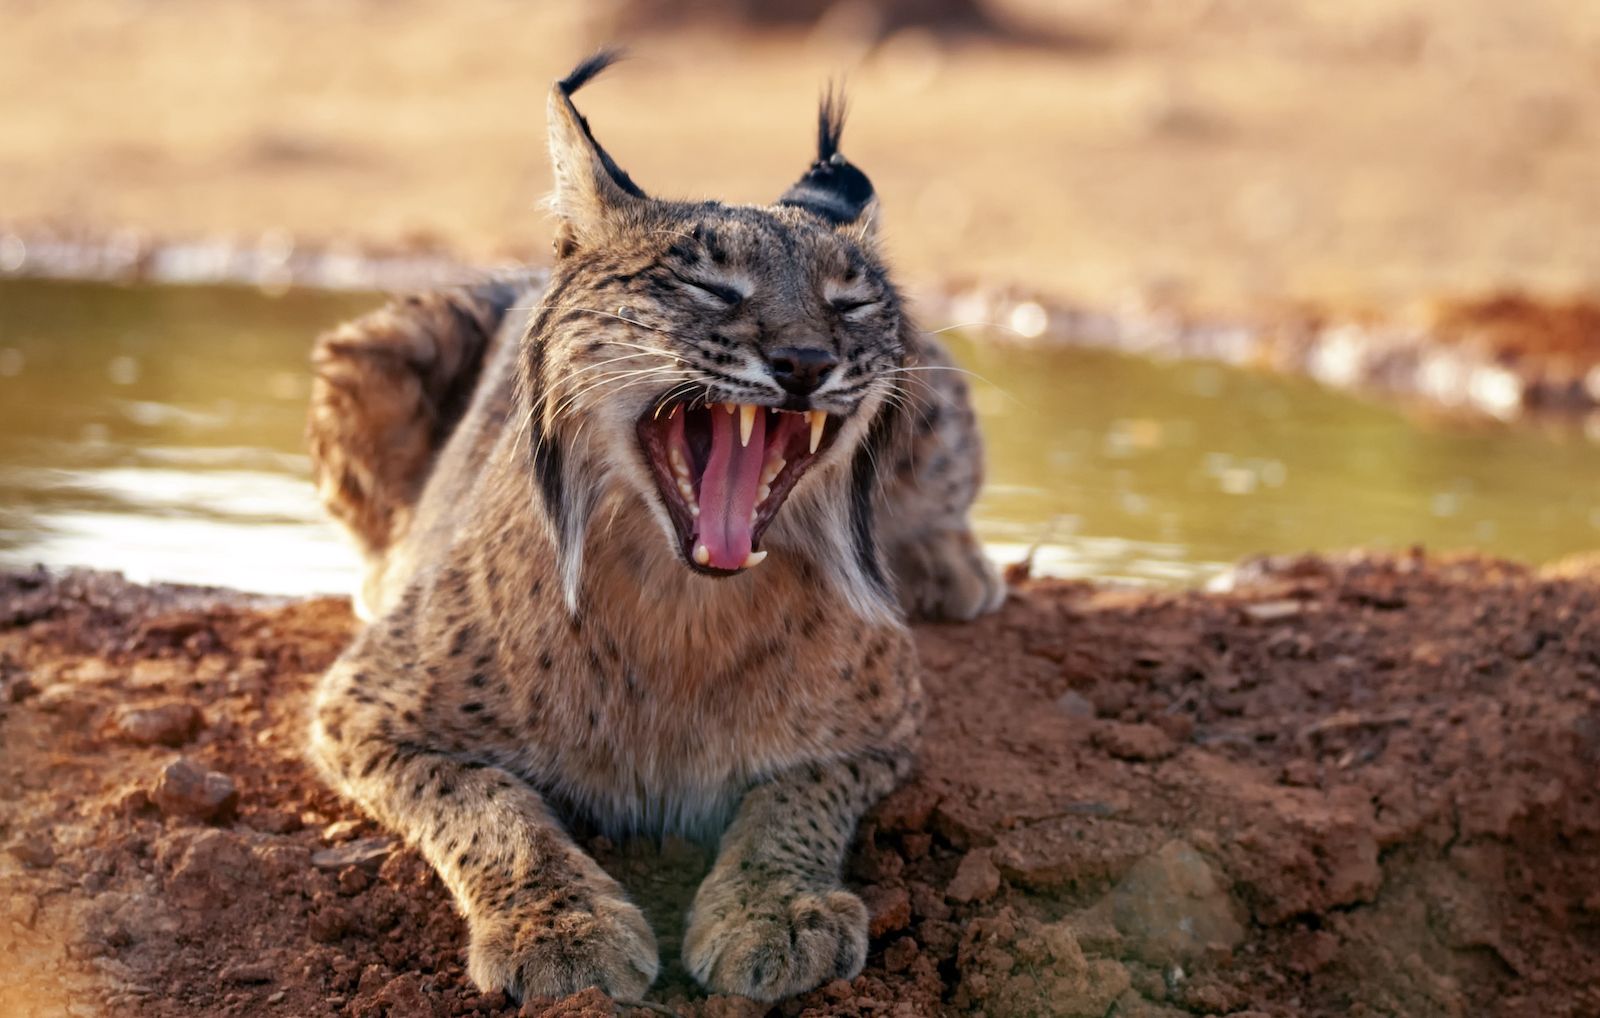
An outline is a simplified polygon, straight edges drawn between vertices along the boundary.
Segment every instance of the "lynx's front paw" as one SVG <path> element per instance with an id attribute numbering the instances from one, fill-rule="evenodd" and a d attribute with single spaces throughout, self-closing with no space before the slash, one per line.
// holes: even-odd
<path id="1" fill-rule="evenodd" d="M 966 530 L 949 530 L 920 535 L 890 547 L 888 557 L 902 608 L 913 618 L 935 621 L 969 621 L 997 609 L 1006 598 L 1005 583 L 972 533 Z"/>
<path id="2" fill-rule="evenodd" d="M 470 916 L 469 973 L 484 992 L 502 988 L 519 999 L 528 996 L 562 997 L 594 985 L 617 998 L 639 999 L 653 981 L 659 968 L 657 944 L 640 909 L 618 896 L 603 894 L 560 894 L 531 905 L 514 904 L 509 910 Z"/>
<path id="3" fill-rule="evenodd" d="M 864 965 L 868 943 L 868 914 L 860 897 L 842 889 L 819 892 L 741 882 L 719 883 L 712 877 L 698 891 L 684 942 L 684 962 L 695 978 L 714 992 L 737 994 L 768 1002 L 812 989 L 834 979 L 855 977 Z"/>

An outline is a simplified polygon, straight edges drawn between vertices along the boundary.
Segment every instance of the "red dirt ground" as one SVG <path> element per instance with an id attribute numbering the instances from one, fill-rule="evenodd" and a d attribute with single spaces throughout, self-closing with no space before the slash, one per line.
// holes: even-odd
<path id="1" fill-rule="evenodd" d="M 1120 591 L 1060 582 L 1025 582 L 1000 614 L 975 625 L 918 631 L 933 706 L 918 778 L 883 804 L 862 829 L 849 871 L 875 915 L 867 971 L 775 1008 L 777 1015 L 1432 1015 L 1595 1016 L 1600 1008 L 1600 582 L 1580 569 L 1560 579 L 1492 560 L 1418 557 L 1266 560 L 1242 566 L 1229 593 Z M 428 867 L 320 788 L 298 755 L 306 692 L 352 631 L 343 601 L 276 602 L 176 587 L 141 588 L 100 573 L 0 575 L 0 959 L 0 1014 L 22 1017 L 55 1014 L 449 1016 L 517 1014 L 503 996 L 475 993 L 462 972 L 463 927 Z M 661 934 L 666 971 L 641 1014 L 756 1015 L 764 1009 L 745 1000 L 700 996 L 675 960 L 683 910 L 708 856 L 694 844 L 592 846 L 639 898 Z M 593 991 L 563 1002 L 529 1001 L 522 1014 L 611 1015 L 617 1006 Z"/>

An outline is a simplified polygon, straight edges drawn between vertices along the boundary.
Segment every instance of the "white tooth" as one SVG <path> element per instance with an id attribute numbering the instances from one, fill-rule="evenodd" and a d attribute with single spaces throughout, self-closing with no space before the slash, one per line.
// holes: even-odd
<path id="1" fill-rule="evenodd" d="M 700 515 L 701 510 L 698 504 L 691 502 L 689 505 L 689 509 L 691 516 L 696 518 Z"/>
<path id="2" fill-rule="evenodd" d="M 753 427 L 757 410 L 756 406 L 742 403 L 739 407 L 741 447 L 747 447 L 753 433 Z"/>
<path id="3" fill-rule="evenodd" d="M 765 501 L 771 494 L 770 484 L 764 483 L 758 488 L 758 504 Z"/>
<path id="4" fill-rule="evenodd" d="M 782 471 L 786 465 L 786 460 L 780 458 L 776 458 L 766 462 L 761 477 L 761 483 L 770 485 Z"/>
<path id="5" fill-rule="evenodd" d="M 750 568 L 762 562 L 767 556 L 768 552 L 764 550 L 758 551 L 751 551 L 740 568 Z"/>
<path id="6" fill-rule="evenodd" d="M 810 435 L 809 450 L 811 454 L 815 454 L 819 448 L 827 418 L 827 413 L 823 411 L 810 411 L 806 414 L 810 425 Z"/>
<path id="7" fill-rule="evenodd" d="M 722 404 L 722 407 L 725 412 L 730 415 L 734 414 L 736 408 L 735 404 Z"/>
<path id="8" fill-rule="evenodd" d="M 694 561 L 701 565 L 708 565 L 710 558 L 709 548 L 702 543 L 697 543 L 694 549 L 693 554 Z"/>
<path id="9" fill-rule="evenodd" d="M 669 449 L 669 463 L 674 473 L 681 479 L 687 479 L 688 475 L 687 465 L 681 452 L 675 447 Z"/>
<path id="10" fill-rule="evenodd" d="M 689 504 L 694 504 L 694 490 L 691 484 L 686 480 L 680 480 L 678 483 L 678 489 L 685 499 Z"/>

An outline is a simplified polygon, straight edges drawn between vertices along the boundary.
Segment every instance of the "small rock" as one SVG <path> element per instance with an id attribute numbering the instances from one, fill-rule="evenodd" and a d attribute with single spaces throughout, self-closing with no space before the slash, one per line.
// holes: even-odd
<path id="1" fill-rule="evenodd" d="M 993 862 L 987 849 L 973 849 L 966 854 L 958 866 L 957 872 L 945 891 L 947 897 L 959 903 L 970 903 L 983 901 L 993 896 L 1000 889 L 1001 875 Z"/>
<path id="2" fill-rule="evenodd" d="M 862 894 L 870 919 L 869 933 L 872 937 L 877 938 L 894 931 L 905 929 L 911 922 L 911 905 L 909 892 L 903 887 L 886 887 L 874 885 L 864 889 Z"/>
<path id="3" fill-rule="evenodd" d="M 169 702 L 152 707 L 137 707 L 125 705 L 117 710 L 112 725 L 119 737 L 136 744 L 178 747 L 192 739 L 202 726 L 203 718 L 199 710 L 192 704 L 181 702 Z"/>
<path id="4" fill-rule="evenodd" d="M 1262 622 L 1269 622 L 1298 617 L 1307 611 L 1307 603 L 1297 600 L 1284 599 L 1256 603 L 1243 606 L 1241 610 L 1246 617 L 1253 621 Z"/>
<path id="5" fill-rule="evenodd" d="M 313 865 L 320 869 L 331 870 L 341 870 L 350 866 L 366 867 L 375 873 L 382 861 L 392 853 L 398 844 L 392 837 L 372 837 L 359 839 L 331 848 L 316 852 L 311 859 Z"/>
<path id="6" fill-rule="evenodd" d="M 266 1004 L 271 1005 L 278 1004 L 286 998 L 286 991 L 280 990 L 274 992 L 266 998 Z"/>
<path id="7" fill-rule="evenodd" d="M 324 840 L 333 844 L 349 841 L 356 837 L 366 825 L 366 821 L 359 819 L 348 819 L 335 822 L 326 826 L 322 833 Z"/>
<path id="8" fill-rule="evenodd" d="M 46 836 L 36 835 L 23 838 L 7 846 L 7 851 L 25 865 L 32 868 L 44 868 L 53 864 L 56 856 L 53 846 Z"/>
<path id="9" fill-rule="evenodd" d="M 239 793 L 232 779 L 222 773 L 208 770 L 186 758 L 181 758 L 167 766 L 159 776 L 151 797 L 164 814 L 203 820 L 225 820 L 233 815 L 238 805 Z"/>
<path id="10" fill-rule="evenodd" d="M 1057 707 L 1069 716 L 1084 719 L 1094 719 L 1097 715 L 1097 711 L 1093 702 L 1077 691 L 1070 690 L 1055 700 Z"/>
<path id="11" fill-rule="evenodd" d="M 256 984 L 273 982 L 273 967 L 269 963 L 258 961 L 244 961 L 225 966 L 218 974 L 218 978 L 225 983 L 246 984 Z"/>
<path id="12" fill-rule="evenodd" d="M 1246 932 L 1236 917 L 1226 886 L 1206 859 L 1188 843 L 1175 839 L 1134 865 L 1110 894 L 1111 914 L 1117 929 L 1125 938 L 1133 953 L 1151 965 L 1160 966 L 1213 954 L 1227 954 L 1243 941 Z"/>
<path id="13" fill-rule="evenodd" d="M 1170 735 L 1154 724 L 1141 723 L 1104 722 L 1094 732 L 1092 738 L 1093 743 L 1115 758 L 1138 762 L 1158 761 L 1174 755 L 1179 748 Z"/>
<path id="14" fill-rule="evenodd" d="M 850 981 L 842 979 L 836 979 L 822 987 L 821 991 L 828 1000 L 841 1001 L 849 998 L 853 992 Z"/>

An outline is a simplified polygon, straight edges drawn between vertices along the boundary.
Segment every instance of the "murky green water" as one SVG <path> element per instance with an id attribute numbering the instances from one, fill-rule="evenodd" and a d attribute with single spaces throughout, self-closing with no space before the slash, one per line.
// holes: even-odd
<path id="1" fill-rule="evenodd" d="M 981 533 L 1004 559 L 1042 542 L 1036 562 L 1055 574 L 1190 583 L 1254 552 L 1370 546 L 1474 547 L 1538 562 L 1600 545 L 1600 447 L 1525 431 L 1434 426 L 1312 385 L 1196 364 L 1162 364 L 1082 351 L 1029 352 L 955 339 L 960 360 L 984 379 L 974 383 L 990 446 L 989 487 L 979 507 Z M 352 587 L 356 558 L 314 503 L 301 437 L 310 339 L 321 329 L 374 303 L 367 297 L 298 294 L 275 298 L 248 291 L 0 282 L 0 563 L 84 564 L 123 570 L 136 579 L 166 578 L 275 592 L 344 591 Z"/>

